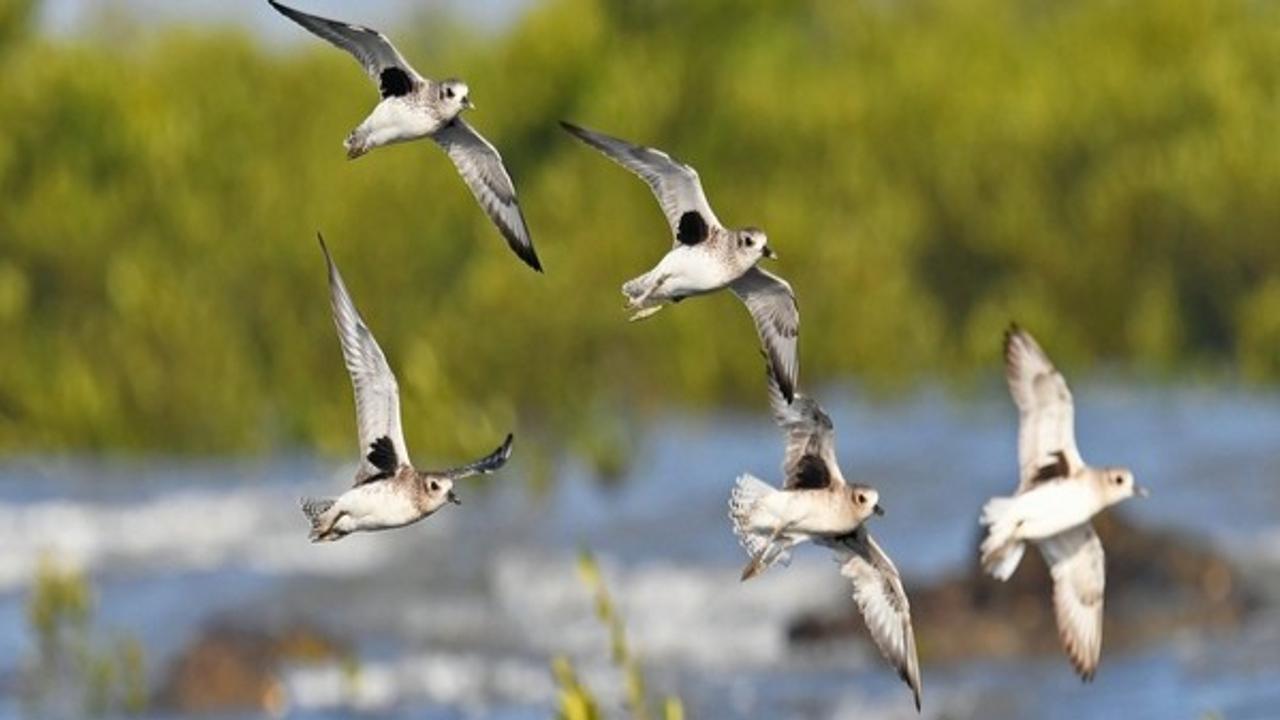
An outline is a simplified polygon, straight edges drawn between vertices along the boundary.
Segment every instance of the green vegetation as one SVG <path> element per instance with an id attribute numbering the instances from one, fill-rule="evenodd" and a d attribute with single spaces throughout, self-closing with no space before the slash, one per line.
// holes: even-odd
<path id="1" fill-rule="evenodd" d="M 590 552 L 584 550 L 580 554 L 578 564 L 579 574 L 594 599 L 597 616 L 609 631 L 612 664 L 624 675 L 627 711 L 632 720 L 650 720 L 655 717 L 661 720 L 684 720 L 683 702 L 678 697 L 668 696 L 663 699 L 661 715 L 656 715 L 651 711 L 643 672 L 626 639 L 625 623 L 615 607 L 596 560 Z M 552 662 L 552 670 L 559 688 L 556 717 L 560 720 L 597 720 L 607 716 L 601 710 L 593 692 L 580 681 L 570 659 L 558 655 Z"/>
<path id="2" fill-rule="evenodd" d="M 78 697 L 81 705 L 72 715 L 98 716 L 141 713 L 146 709 L 148 700 L 143 647 L 137 639 L 129 636 L 119 638 L 104 649 L 95 638 L 92 591 L 86 578 L 78 571 L 61 568 L 45 557 L 39 566 L 28 603 L 29 626 L 36 641 L 36 652 L 25 664 L 22 686 L 24 705 L 32 717 L 60 716 L 67 714 L 54 709 L 71 710 Z"/>
<path id="3" fill-rule="evenodd" d="M 1113 361 L 1148 373 L 1227 372 L 1274 383 L 1280 370 L 1280 5 L 1252 0 L 1076 0 L 765 1 L 549 0 L 494 37 L 432 31 L 449 19 L 424 16 L 393 32 L 406 55 L 430 72 L 467 78 L 479 108 L 470 119 L 505 152 L 548 274 L 533 274 L 510 254 L 437 148 L 400 145 L 348 163 L 339 144 L 377 97 L 350 57 L 307 35 L 280 51 L 228 30 L 176 29 L 142 35 L 117 18 L 94 37 L 54 41 L 29 32 L 30 2 L 0 1 L 0 337 L 0 452 L 27 453 L 68 449 L 189 452 L 264 451 L 297 445 L 347 452 L 353 423 L 349 390 L 330 320 L 316 229 L 324 230 L 353 294 L 399 375 L 409 442 L 419 458 L 483 451 L 515 427 L 525 462 L 547 466 L 531 453 L 554 438 L 614 469 L 625 464 L 629 423 L 667 407 L 764 407 L 750 318 L 729 295 L 690 301 L 637 325 L 626 323 L 618 284 L 655 263 L 669 243 L 661 215 L 643 184 L 560 131 L 560 117 L 665 148 L 698 167 L 723 221 L 764 226 L 800 299 L 805 384 L 847 377 L 889 389 L 929 376 L 992 376 L 1002 327 L 1012 318 L 1030 327 L 1068 367 Z"/>

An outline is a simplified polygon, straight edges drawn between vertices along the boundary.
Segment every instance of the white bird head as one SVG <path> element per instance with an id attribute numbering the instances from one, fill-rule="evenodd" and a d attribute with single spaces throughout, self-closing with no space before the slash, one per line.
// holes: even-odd
<path id="1" fill-rule="evenodd" d="M 738 252 L 747 256 L 754 262 L 762 258 L 774 259 L 776 255 L 769 246 L 766 233 L 761 229 L 750 227 L 738 231 L 736 236 Z"/>
<path id="2" fill-rule="evenodd" d="M 1146 488 L 1138 486 L 1132 472 L 1125 468 L 1104 468 L 1095 470 L 1094 479 L 1095 483 L 1099 486 L 1100 494 L 1106 505 L 1112 505 L 1134 496 L 1145 497 L 1149 494 Z"/>
<path id="3" fill-rule="evenodd" d="M 466 83 L 457 79 L 449 79 L 440 82 L 439 94 L 438 98 L 450 115 L 456 115 L 467 109 L 474 108 L 469 96 L 469 89 Z"/>
<path id="4" fill-rule="evenodd" d="M 851 501 L 856 508 L 858 516 L 864 519 L 872 515 L 884 515 L 884 510 L 879 504 L 879 495 L 877 490 L 866 485 L 853 485 L 848 488 Z"/>
<path id="5" fill-rule="evenodd" d="M 438 508 L 448 502 L 461 505 L 460 499 L 453 490 L 453 481 L 446 477 L 438 477 L 430 475 L 424 475 L 421 479 L 422 489 L 427 495 L 429 508 Z"/>

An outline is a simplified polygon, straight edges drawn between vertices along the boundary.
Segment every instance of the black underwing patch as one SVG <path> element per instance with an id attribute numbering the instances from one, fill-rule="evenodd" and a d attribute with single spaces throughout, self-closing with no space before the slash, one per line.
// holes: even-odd
<path id="1" fill-rule="evenodd" d="M 370 451 L 365 458 L 376 468 L 383 473 L 390 475 L 398 469 L 398 457 L 394 446 L 389 436 L 382 436 L 370 444 Z"/>
<path id="2" fill-rule="evenodd" d="M 1056 451 L 1051 454 L 1057 459 L 1053 463 L 1039 467 L 1032 479 L 1033 482 L 1040 482 L 1050 480 L 1057 478 L 1064 478 L 1070 475 L 1071 469 L 1063 451 Z"/>
<path id="3" fill-rule="evenodd" d="M 398 67 L 387 67 L 380 74 L 380 91 L 383 98 L 394 96 L 398 97 L 408 94 L 412 88 L 412 82 L 406 71 Z"/>
<path id="4" fill-rule="evenodd" d="M 829 474 L 825 463 L 819 457 L 812 455 L 804 455 L 799 459 L 794 475 L 794 482 L 791 487 L 797 489 L 817 489 L 826 488 L 830 482 Z"/>
<path id="5" fill-rule="evenodd" d="M 696 245 L 706 239 L 709 233 L 709 226 L 703 217 L 697 211 L 687 211 L 680 216 L 677 231 L 677 241 L 685 245 Z"/>

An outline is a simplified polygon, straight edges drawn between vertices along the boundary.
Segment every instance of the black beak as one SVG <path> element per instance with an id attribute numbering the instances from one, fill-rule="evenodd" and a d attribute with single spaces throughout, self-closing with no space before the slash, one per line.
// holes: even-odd
<path id="1" fill-rule="evenodd" d="M 873 508 L 874 514 L 878 516 L 884 516 L 885 512 L 883 508 L 880 504 L 876 504 Z"/>
<path id="2" fill-rule="evenodd" d="M 776 260 L 778 256 L 767 243 L 762 250 L 762 256 L 768 259 Z"/>
<path id="3" fill-rule="evenodd" d="M 461 505 L 461 501 L 457 495 L 453 490 L 449 490 L 447 494 L 447 500 L 452 503 L 456 505 Z"/>

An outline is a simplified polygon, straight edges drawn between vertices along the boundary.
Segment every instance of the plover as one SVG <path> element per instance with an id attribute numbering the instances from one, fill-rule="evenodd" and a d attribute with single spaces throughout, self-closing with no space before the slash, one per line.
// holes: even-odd
<path id="1" fill-rule="evenodd" d="M 320 243 L 327 263 L 333 316 L 346 366 L 354 386 L 358 436 L 362 455 L 353 488 L 335 498 L 303 498 L 302 507 L 311 524 L 311 541 L 335 541 L 353 532 L 378 530 L 405 526 L 431 515 L 447 502 L 461 504 L 453 489 L 454 481 L 474 475 L 490 473 L 504 466 L 511 454 L 513 436 L 509 433 L 500 447 L 488 456 L 466 465 L 443 471 L 416 470 L 411 463 L 402 433 L 397 382 L 377 342 L 357 310 L 321 236 Z"/>
<path id="2" fill-rule="evenodd" d="M 637 145 L 562 121 L 564 129 L 643 179 L 653 191 L 669 223 L 675 245 L 652 270 L 622 285 L 634 321 L 650 316 L 667 304 L 727 287 L 747 306 L 784 397 L 790 402 L 797 382 L 799 314 L 794 292 L 786 281 L 756 266 L 762 258 L 776 258 L 762 229 L 750 227 L 734 230 L 723 227 L 708 204 L 697 171 L 660 150 Z"/>
<path id="3" fill-rule="evenodd" d="M 848 483 L 841 472 L 835 454 L 833 423 L 816 401 L 800 393 L 788 404 L 770 373 L 770 398 L 775 419 L 787 434 L 783 488 L 779 490 L 747 473 L 739 477 L 729 499 L 730 517 L 735 535 L 751 557 L 740 578 L 747 581 L 777 563 L 787 563 L 791 547 L 809 540 L 833 550 L 842 573 L 853 584 L 853 597 L 878 648 L 911 690 L 916 709 L 920 710 L 922 686 L 908 599 L 896 567 L 868 532 L 864 523 L 872 514 L 883 515 L 877 490 L 868 486 Z"/>
<path id="4" fill-rule="evenodd" d="M 413 69 L 384 35 L 373 29 L 307 14 L 272 0 L 267 0 L 274 8 L 312 33 L 353 55 L 378 87 L 381 99 L 367 118 L 350 133 L 344 142 L 348 157 L 354 159 L 377 147 L 429 137 L 444 149 L 474 196 L 518 256 L 537 271 L 542 269 L 518 201 L 513 183 L 497 150 L 462 118 L 462 111 L 473 108 L 467 83 L 457 79 L 435 81 L 424 77 Z"/>
<path id="5" fill-rule="evenodd" d="M 1007 580 L 1019 565 L 1027 540 L 1037 544 L 1049 567 L 1054 584 L 1054 605 L 1060 640 L 1076 671 L 1085 682 L 1092 679 L 1099 663 L 1102 635 L 1105 564 L 1103 548 L 1089 521 L 1096 513 L 1133 495 L 1146 496 L 1146 490 L 1137 486 L 1132 471 L 1121 467 L 1095 468 L 1086 465 L 1077 448 L 1074 431 L 1073 399 L 1066 382 L 1030 334 L 1013 325 L 1006 331 L 1004 342 L 1006 378 L 1019 413 L 1019 483 L 1014 496 L 993 498 L 984 506 L 980 522 L 989 529 L 980 550 L 983 568 L 999 580 Z"/>

